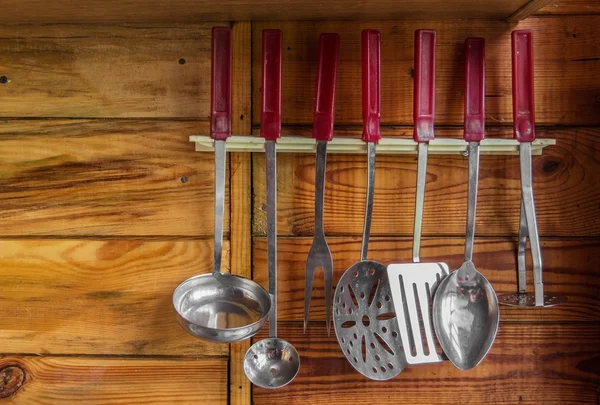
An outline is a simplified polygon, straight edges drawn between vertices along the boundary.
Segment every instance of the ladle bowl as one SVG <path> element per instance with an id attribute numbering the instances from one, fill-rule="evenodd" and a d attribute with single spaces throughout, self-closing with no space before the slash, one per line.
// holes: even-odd
<path id="1" fill-rule="evenodd" d="M 258 284 L 242 277 L 230 274 L 210 273 L 196 276 L 182 282 L 173 293 L 173 304 L 178 316 L 178 321 L 183 328 L 197 338 L 214 342 L 224 342 L 229 343 L 241 341 L 254 336 L 266 322 L 271 306 L 270 296 L 264 288 Z"/>
<path id="2" fill-rule="evenodd" d="M 300 358 L 296 349 L 288 342 L 279 338 L 267 338 L 254 343 L 249 349 L 245 355 L 243 363 L 245 373 L 247 377 L 253 384 L 263 388 L 272 389 L 280 388 L 290 383 L 296 376 L 300 367 Z"/>

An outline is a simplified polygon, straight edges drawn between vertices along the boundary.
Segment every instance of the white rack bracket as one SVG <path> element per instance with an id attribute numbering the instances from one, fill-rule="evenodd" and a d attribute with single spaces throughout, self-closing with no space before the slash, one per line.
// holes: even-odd
<path id="1" fill-rule="evenodd" d="M 287 153 L 316 153 L 316 141 L 310 137 L 288 136 L 282 136 L 277 142 L 277 151 Z M 401 138 L 382 138 L 376 147 L 377 154 L 417 154 L 417 143 L 411 139 Z M 258 136 L 241 136 L 235 135 L 227 139 L 226 146 L 228 152 L 264 152 L 264 139 Z M 481 142 L 480 153 L 490 155 L 518 155 L 518 141 L 511 139 L 486 139 Z M 461 139 L 449 138 L 437 138 L 429 142 L 429 154 L 467 154 L 467 142 Z M 366 154 L 368 145 L 359 138 L 334 138 L 328 144 L 327 152 L 345 154 Z M 188 139 L 195 144 L 195 150 L 199 152 L 214 152 L 214 141 L 208 136 L 193 135 Z M 532 154 L 541 155 L 544 148 L 556 144 L 556 139 L 541 138 L 535 140 L 532 144 Z"/>

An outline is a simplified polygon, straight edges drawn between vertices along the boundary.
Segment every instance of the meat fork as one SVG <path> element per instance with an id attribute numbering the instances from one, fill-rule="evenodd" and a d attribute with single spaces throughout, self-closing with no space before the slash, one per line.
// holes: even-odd
<path id="1" fill-rule="evenodd" d="M 326 323 L 328 335 L 330 335 L 332 296 L 333 259 L 325 237 L 323 223 L 324 195 L 327 142 L 333 138 L 334 105 L 335 91 L 340 38 L 337 33 L 329 33 L 320 35 L 316 92 L 313 121 L 313 137 L 316 141 L 317 148 L 316 155 L 315 202 L 315 229 L 313 242 L 306 263 L 304 310 L 304 332 L 306 332 L 315 270 L 319 268 L 323 268 L 325 287 Z"/>

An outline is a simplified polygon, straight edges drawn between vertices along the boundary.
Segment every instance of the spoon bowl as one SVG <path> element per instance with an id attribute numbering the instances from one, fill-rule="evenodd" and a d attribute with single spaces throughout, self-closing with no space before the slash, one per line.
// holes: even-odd
<path id="1" fill-rule="evenodd" d="M 300 357 L 294 346 L 282 339 L 278 338 L 267 338 L 259 341 L 253 344 L 246 353 L 243 361 L 244 371 L 247 377 L 253 384 L 263 388 L 272 389 L 280 388 L 290 383 L 296 376 L 300 367 Z"/>
<path id="2" fill-rule="evenodd" d="M 434 296 L 433 305 L 433 318 L 434 326 L 439 343 L 449 360 L 459 369 L 468 370 L 478 365 L 485 357 L 489 351 L 495 339 L 499 324 L 499 310 L 497 296 L 490 282 L 476 269 L 471 261 L 465 261 L 459 270 L 453 272 L 442 281 Z"/>

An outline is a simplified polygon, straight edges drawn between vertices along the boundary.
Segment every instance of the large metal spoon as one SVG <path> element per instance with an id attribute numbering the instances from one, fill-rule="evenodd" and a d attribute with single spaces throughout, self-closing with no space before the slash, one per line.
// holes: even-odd
<path id="1" fill-rule="evenodd" d="M 436 334 L 441 347 L 451 362 L 460 370 L 467 370 L 476 366 L 485 358 L 495 339 L 499 323 L 499 312 L 497 296 L 491 284 L 475 267 L 472 261 L 473 251 L 479 167 L 479 143 L 484 137 L 484 108 L 485 86 L 484 38 L 468 38 L 465 42 L 465 124 L 464 139 L 469 142 L 468 148 L 469 156 L 469 171 L 466 236 L 465 245 L 465 260 L 461 267 L 443 280 L 435 293 L 433 304 L 433 317 Z"/>
<path id="2" fill-rule="evenodd" d="M 253 344 L 246 353 L 243 361 L 244 371 L 247 377 L 253 384 L 265 388 L 280 388 L 290 383 L 298 373 L 300 365 L 300 359 L 297 351 L 290 343 L 277 337 L 277 216 L 276 205 L 277 187 L 276 164 L 276 140 L 280 137 L 281 127 L 281 59 L 282 37 L 281 30 L 268 29 L 263 31 L 263 67 L 262 90 L 261 135 L 265 139 L 266 159 L 267 220 L 269 294 L 272 302 L 269 318 L 269 338 L 263 339 Z"/>

